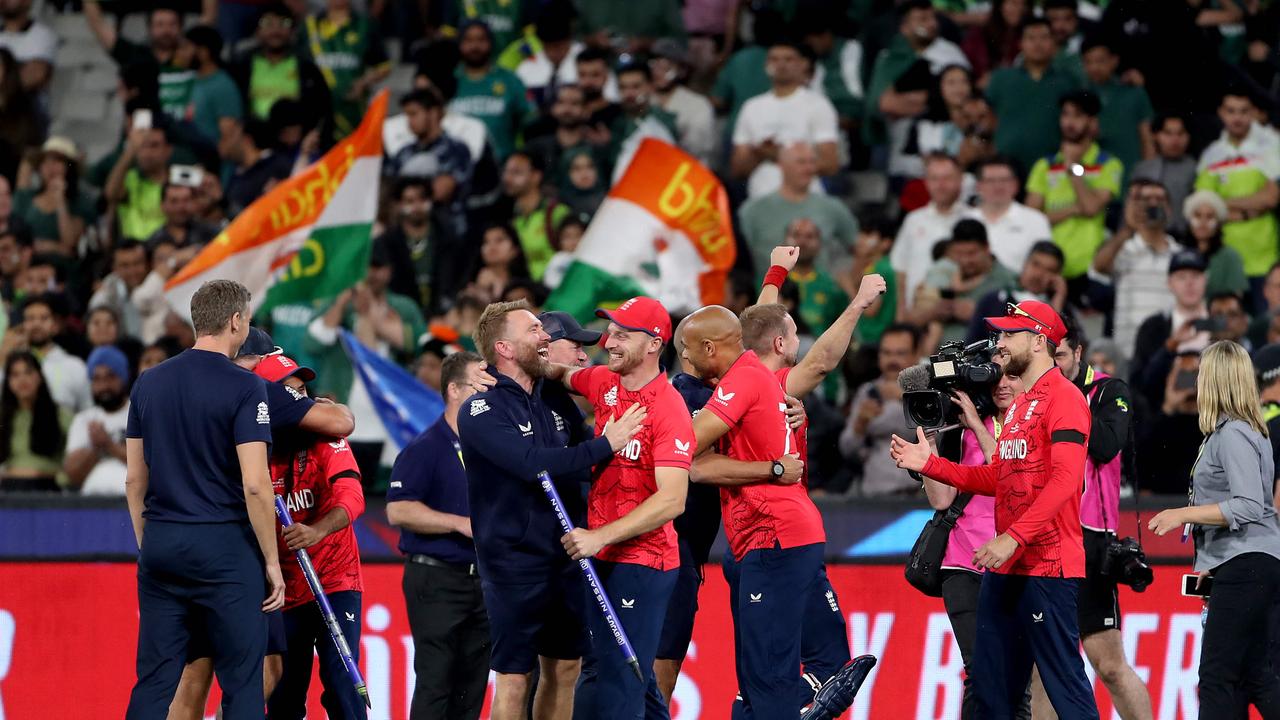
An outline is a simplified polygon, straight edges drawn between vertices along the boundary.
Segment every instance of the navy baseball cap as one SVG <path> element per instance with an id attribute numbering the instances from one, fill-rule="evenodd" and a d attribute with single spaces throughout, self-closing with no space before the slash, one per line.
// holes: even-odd
<path id="1" fill-rule="evenodd" d="M 597 344 L 602 336 L 601 332 L 585 330 L 570 313 L 559 311 L 550 311 L 539 314 L 538 318 L 542 322 L 544 331 L 551 336 L 551 341 L 566 339 L 589 346 Z"/>
<path id="2" fill-rule="evenodd" d="M 251 327 L 247 337 L 237 353 L 237 357 L 249 355 L 270 355 L 279 351 L 269 334 L 257 327 Z"/>

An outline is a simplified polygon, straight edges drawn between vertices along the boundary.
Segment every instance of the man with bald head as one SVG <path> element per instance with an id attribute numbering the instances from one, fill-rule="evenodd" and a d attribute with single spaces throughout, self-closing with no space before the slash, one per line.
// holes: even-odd
<path id="1" fill-rule="evenodd" d="M 773 247 L 784 244 L 789 227 L 800 218 L 809 219 L 817 228 L 822 238 L 818 263 L 835 277 L 843 277 L 852 263 L 852 249 L 858 233 L 858 224 L 849 209 L 842 201 L 824 194 L 816 188 L 817 162 L 814 148 L 809 143 L 793 143 L 782 148 L 777 155 L 783 183 L 777 190 L 754 198 L 743 204 L 739 211 L 740 226 L 750 252 L 758 283 L 770 266 L 769 255 Z M 856 287 L 845 287 L 845 293 L 851 296 L 856 292 Z"/>
<path id="2" fill-rule="evenodd" d="M 801 632 L 806 604 L 795 599 L 809 596 L 821 584 L 825 535 L 822 519 L 799 480 L 804 464 L 798 460 L 798 442 L 785 416 L 786 396 L 778 380 L 753 351 L 744 349 L 741 324 L 731 310 L 713 305 L 692 313 L 684 328 L 682 356 L 703 380 L 716 382 L 715 390 L 693 423 L 699 455 L 691 479 L 720 486 L 723 520 L 731 556 L 725 560 L 736 639 L 738 684 L 743 705 L 742 718 L 751 719 L 794 717 L 798 709 L 794 683 L 800 672 Z M 849 706 L 857 689 L 838 676 L 831 688 L 842 692 L 822 694 L 814 702 L 821 707 L 804 717 L 833 718 Z M 723 438 L 721 452 L 736 462 L 732 473 L 707 468 L 709 450 Z"/>

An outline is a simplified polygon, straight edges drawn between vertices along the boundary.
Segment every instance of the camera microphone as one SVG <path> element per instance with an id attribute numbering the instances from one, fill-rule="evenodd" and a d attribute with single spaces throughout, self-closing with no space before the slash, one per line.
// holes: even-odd
<path id="1" fill-rule="evenodd" d="M 904 393 L 921 391 L 929 389 L 930 373 L 928 365 L 918 364 L 898 372 L 898 383 Z M 918 481 L 923 483 L 924 477 L 917 471 L 908 470 L 909 476 Z"/>

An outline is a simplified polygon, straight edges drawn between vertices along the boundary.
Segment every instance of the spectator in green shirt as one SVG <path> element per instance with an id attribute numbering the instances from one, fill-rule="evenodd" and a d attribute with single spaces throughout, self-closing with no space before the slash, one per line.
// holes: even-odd
<path id="1" fill-rule="evenodd" d="M 306 39 L 312 58 L 321 71 L 332 95 L 335 139 L 340 139 L 354 131 L 363 118 L 373 88 L 390 74 L 391 64 L 381 37 L 373 23 L 367 16 L 353 12 L 350 0 L 327 0 L 325 11 L 317 16 L 309 16 L 306 20 Z"/>
<path id="2" fill-rule="evenodd" d="M 229 72 L 239 88 L 247 114 L 259 120 L 268 120 L 273 105 L 280 99 L 292 99 L 302 103 L 305 117 L 315 126 L 321 127 L 322 143 L 330 137 L 333 114 L 333 98 L 326 80 L 317 65 L 294 48 L 295 21 L 291 12 L 283 3 L 272 3 L 264 8 L 257 25 L 255 49 L 231 64 Z"/>
<path id="3" fill-rule="evenodd" d="M 131 131 L 122 152 L 108 178 L 104 191 L 105 200 L 115 205 L 121 239 L 144 242 L 166 222 L 161 205 L 163 186 L 166 181 L 172 150 L 167 131 L 162 126 L 146 129 L 141 128 Z"/>
<path id="4" fill-rule="evenodd" d="M 772 87 L 771 79 L 765 70 L 768 48 L 785 33 L 786 26 L 780 13 L 772 7 L 766 7 L 755 14 L 755 44 L 742 47 L 732 54 L 716 76 L 710 97 L 718 112 L 727 114 L 725 129 L 726 135 L 731 135 L 740 109 L 747 100 L 770 91 Z"/>
<path id="5" fill-rule="evenodd" d="M 1044 18 L 1031 17 L 1023 24 L 1021 35 L 1022 64 L 993 71 L 986 90 L 986 95 L 998 120 L 994 136 L 997 152 L 1015 157 L 1024 168 L 1030 168 L 1039 158 L 1052 152 L 1059 142 L 1058 109 L 1060 98 L 1080 85 L 1076 78 L 1052 65 L 1056 47 L 1048 23 Z"/>
<path id="6" fill-rule="evenodd" d="M 1048 20 L 1057 49 L 1057 53 L 1053 61 L 1055 67 L 1066 72 L 1083 83 L 1084 77 L 1081 54 L 1084 34 L 1080 31 L 1079 0 L 1045 0 L 1042 7 L 1044 17 Z"/>
<path id="7" fill-rule="evenodd" d="M 896 228 L 891 221 L 878 213 L 859 220 L 859 229 L 853 251 L 853 260 L 850 277 L 859 278 L 867 274 L 878 274 L 885 278 L 887 288 L 885 292 L 863 312 L 855 332 L 855 338 L 860 344 L 871 345 L 878 343 L 881 336 L 896 320 L 898 291 L 896 287 L 897 277 L 889 257 L 896 235 Z"/>
<path id="8" fill-rule="evenodd" d="M 521 129 L 534 112 L 527 98 L 524 85 L 513 72 L 496 66 L 492 62 L 494 46 L 490 30 L 483 22 L 475 21 L 466 24 L 461 30 L 459 48 L 461 63 L 456 72 L 458 83 L 456 94 L 449 106 L 450 110 L 460 112 L 479 119 L 486 125 L 498 162 L 502 162 L 516 148 Z"/>
<path id="9" fill-rule="evenodd" d="M 495 48 L 501 52 L 520 38 L 523 28 L 531 22 L 531 11 L 536 3 L 519 0 L 448 0 L 440 4 L 443 16 L 440 30 L 447 35 L 457 33 L 469 23 L 477 21 L 484 23 L 491 31 Z"/>
<path id="10" fill-rule="evenodd" d="M 11 215 L 21 220 L 30 231 L 33 242 L 33 251 L 37 254 L 54 254 L 66 258 L 75 257 L 78 242 L 87 224 L 96 220 L 94 205 L 79 186 L 79 151 L 73 142 L 65 137 L 51 136 L 44 144 L 34 163 L 35 175 L 38 182 L 15 193 Z"/>
<path id="11" fill-rule="evenodd" d="M 1101 101 L 1101 112 L 1098 119 L 1099 128 L 1098 141 L 1119 159 L 1125 167 L 1126 175 L 1122 183 L 1122 189 L 1127 186 L 1129 172 L 1140 160 L 1155 157 L 1155 146 L 1151 127 L 1154 111 L 1144 88 L 1119 81 L 1116 73 L 1119 63 L 1119 57 L 1108 39 L 1099 36 L 1087 38 L 1080 47 L 1087 88 L 1098 95 Z"/>
<path id="12" fill-rule="evenodd" d="M 1063 251 L 1066 258 L 1063 273 L 1070 286 L 1070 293 L 1073 303 L 1084 308 L 1091 283 L 1086 274 L 1097 250 L 1103 243 L 1106 233 L 1104 217 L 1107 204 L 1119 194 L 1123 167 L 1119 160 L 1101 149 L 1096 141 L 1101 103 L 1095 94 L 1082 90 L 1065 95 L 1061 100 L 1060 121 L 1061 145 L 1057 154 L 1040 158 L 1033 166 L 1026 185 L 1028 206 L 1046 213 L 1052 227 L 1053 240 Z"/>
<path id="13" fill-rule="evenodd" d="M 185 117 L 208 142 L 216 145 L 228 128 L 243 117 L 243 105 L 239 90 L 233 80 L 221 67 L 222 40 L 215 29 L 210 26 L 197 26 L 187 30 L 186 37 L 193 49 L 193 66 L 196 74 L 190 103 Z"/>
<path id="14" fill-rule="evenodd" d="M 158 78 L 158 92 L 161 109 L 176 120 L 184 119 L 193 89 L 195 71 L 180 63 L 177 57 L 179 47 L 183 40 L 181 12 L 170 3 L 153 3 L 147 14 L 148 46 L 139 45 L 121 37 L 115 27 L 107 21 L 98 0 L 85 0 L 84 7 L 85 17 L 94 36 L 121 69 L 136 65 L 143 66 Z"/>
<path id="15" fill-rule="evenodd" d="M 564 217 L 570 214 L 569 208 L 546 197 L 543 193 L 542 186 L 545 168 L 541 164 L 540 160 L 525 152 L 517 151 L 508 158 L 503 171 L 502 182 L 504 194 L 513 202 L 512 224 L 515 229 L 527 260 L 531 278 L 541 280 L 547 264 L 554 252 L 550 239 L 554 229 Z"/>
<path id="16" fill-rule="evenodd" d="M 663 37 L 685 38 L 686 33 L 679 0 L 579 0 L 575 3 L 579 14 L 579 30 L 585 36 L 591 36 L 587 42 L 602 47 L 610 46 L 617 37 L 626 38 L 626 51 L 634 53 L 648 50 L 656 39 Z"/>

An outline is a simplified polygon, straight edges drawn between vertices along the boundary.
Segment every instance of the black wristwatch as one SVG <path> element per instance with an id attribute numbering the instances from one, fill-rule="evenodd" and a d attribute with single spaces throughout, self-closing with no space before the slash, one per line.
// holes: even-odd
<path id="1" fill-rule="evenodd" d="M 771 469 L 772 477 L 776 480 L 782 478 L 785 472 L 785 468 L 780 460 L 774 460 Z"/>

